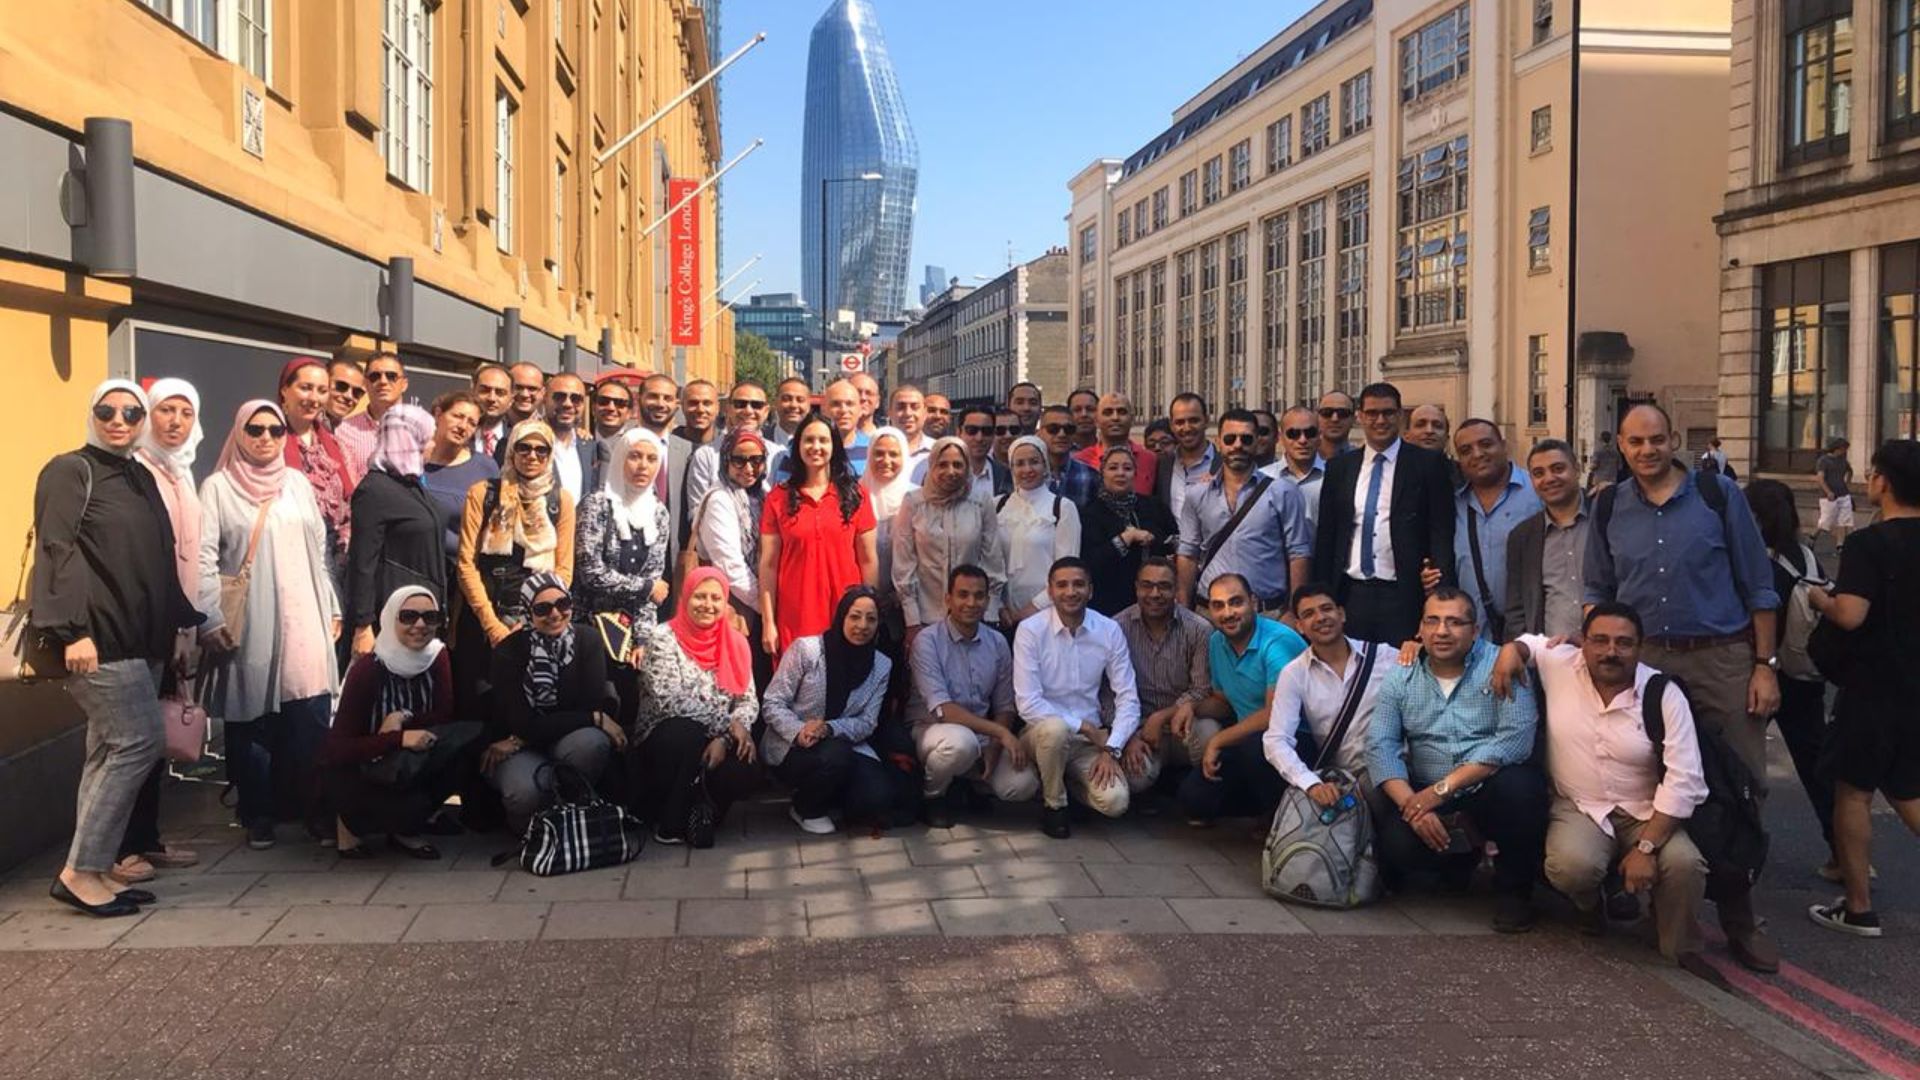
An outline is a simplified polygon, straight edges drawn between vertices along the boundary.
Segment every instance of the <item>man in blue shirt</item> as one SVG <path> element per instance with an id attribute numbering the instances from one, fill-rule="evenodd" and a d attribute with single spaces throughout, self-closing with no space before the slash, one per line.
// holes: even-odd
<path id="1" fill-rule="evenodd" d="M 1179 790 L 1179 799 L 1190 824 L 1205 825 L 1221 815 L 1258 816 L 1272 812 L 1284 788 L 1284 781 L 1264 759 L 1262 740 L 1268 721 L 1273 686 L 1281 669 L 1307 649 L 1306 642 L 1296 631 L 1276 621 L 1259 617 L 1249 585 L 1241 575 L 1227 572 L 1214 579 L 1208 591 L 1208 609 L 1215 627 L 1208 641 L 1208 662 L 1213 691 L 1195 710 L 1213 716 L 1229 710 L 1234 723 L 1208 739 L 1198 767 L 1187 774 Z"/>
<path id="2" fill-rule="evenodd" d="M 1475 597 L 1482 614 L 1480 636 L 1497 645 L 1507 640 L 1511 633 L 1504 625 L 1507 567 L 1507 539 L 1515 527 L 1541 511 L 1542 505 L 1525 472 L 1512 463 L 1503 434 L 1492 422 L 1477 417 L 1464 420 L 1453 435 L 1454 449 L 1465 482 L 1456 493 L 1455 541 L 1457 581 Z"/>
<path id="3" fill-rule="evenodd" d="M 1485 839 L 1497 843 L 1496 880 L 1499 892 L 1493 926 L 1504 934 L 1524 932 L 1533 926 L 1532 885 L 1542 866 L 1549 800 L 1546 778 L 1531 760 L 1538 722 L 1532 688 L 1517 684 L 1506 700 L 1494 695 L 1490 681 L 1498 649 L 1478 636 L 1478 613 L 1472 597 L 1455 587 L 1439 586 L 1426 599 L 1418 632 L 1423 655 L 1382 683 L 1367 735 L 1368 772 L 1375 788 L 1368 795 L 1376 826 L 1376 851 L 1389 886 L 1398 889 L 1440 876 L 1463 888 L 1481 859 Z"/>
<path id="4" fill-rule="evenodd" d="M 1072 412 L 1064 406 L 1048 406 L 1042 411 L 1039 434 L 1047 446 L 1052 490 L 1082 509 L 1097 497 L 1100 481 L 1099 472 L 1073 457 L 1075 424 Z"/>
<path id="5" fill-rule="evenodd" d="M 1181 600 L 1194 595 L 1195 586 L 1203 592 L 1221 575 L 1233 573 L 1249 581 L 1258 611 L 1284 611 L 1292 584 L 1304 584 L 1313 538 L 1306 524 L 1303 498 L 1294 483 L 1256 474 L 1252 458 L 1258 423 L 1250 410 L 1228 409 L 1219 422 L 1219 445 L 1225 466 L 1208 480 L 1188 488 L 1179 512 L 1179 575 Z"/>
<path id="6" fill-rule="evenodd" d="M 1774 588 L 1771 561 L 1741 489 L 1721 475 L 1696 474 L 1675 462 L 1671 421 L 1658 405 L 1645 401 L 1631 407 L 1620 419 L 1617 441 L 1632 475 L 1594 497 L 1584 563 L 1586 605 L 1617 600 L 1636 608 L 1646 626 L 1641 661 L 1684 682 L 1699 730 L 1719 732 L 1765 791 L 1765 728 L 1780 702 L 1775 649 L 1781 600 Z M 1778 971 L 1778 948 L 1759 931 L 1746 883 L 1718 880 L 1709 884 L 1731 954 L 1750 970 Z"/>

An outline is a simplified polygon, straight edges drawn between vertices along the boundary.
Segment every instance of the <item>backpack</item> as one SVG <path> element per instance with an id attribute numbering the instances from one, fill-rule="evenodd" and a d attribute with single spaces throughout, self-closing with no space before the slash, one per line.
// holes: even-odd
<path id="1" fill-rule="evenodd" d="M 1052 509 L 1052 517 L 1055 524 L 1059 524 L 1062 500 L 1062 496 L 1056 491 L 1053 496 Z M 998 497 L 995 503 L 996 514 L 1003 512 L 1013 493 L 1009 492 Z"/>
<path id="2" fill-rule="evenodd" d="M 1751 771 L 1720 734 L 1696 725 L 1695 729 L 1708 795 L 1685 823 L 1687 834 L 1708 864 L 1713 890 L 1725 891 L 1727 882 L 1740 882 L 1739 892 L 1755 884 L 1766 861 L 1770 843 L 1762 818 L 1760 789 Z M 1663 692 L 1670 683 L 1685 694 L 1684 682 L 1665 674 L 1655 674 L 1648 682 L 1643 699 L 1643 727 L 1654 748 L 1659 775 L 1665 777 Z"/>
<path id="3" fill-rule="evenodd" d="M 1719 482 L 1702 477 L 1696 481 L 1696 488 L 1703 500 L 1716 514 L 1721 524 L 1723 541 L 1728 551 L 1728 564 L 1736 589 L 1742 589 L 1738 560 L 1732 555 L 1732 543 L 1728 522 L 1728 497 L 1725 488 Z M 1594 499 L 1592 509 L 1592 526 L 1597 530 L 1608 560 L 1612 561 L 1612 551 L 1608 529 L 1620 486 L 1615 484 L 1604 488 Z"/>
<path id="4" fill-rule="evenodd" d="M 496 477 L 485 481 L 486 487 L 483 497 L 483 509 L 482 520 L 483 524 L 491 519 L 498 509 L 500 501 L 500 479 Z M 550 522 L 557 524 L 561 509 L 561 486 L 556 482 L 546 494 L 547 509 Z"/>
<path id="5" fill-rule="evenodd" d="M 1355 776 L 1329 764 L 1338 752 L 1370 681 L 1377 650 L 1370 645 L 1353 660 L 1362 664 L 1314 765 L 1322 780 L 1338 787 L 1341 796 L 1334 807 L 1323 809 L 1300 789 L 1289 786 L 1280 800 L 1262 855 L 1261 881 L 1265 893 L 1279 900 L 1317 907 L 1351 909 L 1371 902 L 1381 896 L 1381 877 L 1373 842 L 1373 821 Z"/>
<path id="6" fill-rule="evenodd" d="M 1809 642 L 1822 617 L 1813 609 L 1808 593 L 1811 587 L 1831 588 L 1813 553 L 1800 544 L 1801 566 L 1796 566 L 1782 553 L 1775 553 L 1773 561 L 1794 579 L 1794 584 L 1783 600 L 1780 640 L 1776 651 L 1781 675 L 1797 679 L 1815 681 L 1822 679 L 1822 671 L 1815 663 L 1809 651 Z"/>

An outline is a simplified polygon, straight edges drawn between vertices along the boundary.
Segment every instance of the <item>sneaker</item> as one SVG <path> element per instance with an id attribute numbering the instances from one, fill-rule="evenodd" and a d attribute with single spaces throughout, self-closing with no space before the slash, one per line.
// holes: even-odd
<path id="1" fill-rule="evenodd" d="M 1500 896 L 1496 901 L 1495 912 L 1492 925 L 1496 932 L 1508 934 L 1528 933 L 1534 926 L 1536 915 L 1535 909 L 1530 897 L 1514 893 Z"/>
<path id="2" fill-rule="evenodd" d="M 662 826 L 656 826 L 651 833 L 655 842 L 664 845 L 679 845 L 686 842 L 685 838 L 667 833 Z"/>
<path id="3" fill-rule="evenodd" d="M 837 830 L 832 818 L 825 816 L 810 818 L 802 817 L 796 808 L 790 807 L 789 814 L 790 819 L 804 831 L 810 834 L 819 835 L 829 835 Z"/>
<path id="4" fill-rule="evenodd" d="M 1042 807 L 1041 826 L 1042 832 L 1050 838 L 1059 839 L 1069 838 L 1071 834 L 1070 814 L 1067 808 Z"/>
<path id="5" fill-rule="evenodd" d="M 1837 898 L 1831 905 L 1814 904 L 1807 911 L 1812 921 L 1831 930 L 1863 937 L 1877 938 L 1882 935 L 1881 922 L 1874 911 L 1852 912 L 1846 909 L 1843 898 Z"/>
<path id="6" fill-rule="evenodd" d="M 247 826 L 247 845 L 254 850 L 264 850 L 273 848 L 276 842 L 275 823 L 269 818 L 261 818 Z"/>

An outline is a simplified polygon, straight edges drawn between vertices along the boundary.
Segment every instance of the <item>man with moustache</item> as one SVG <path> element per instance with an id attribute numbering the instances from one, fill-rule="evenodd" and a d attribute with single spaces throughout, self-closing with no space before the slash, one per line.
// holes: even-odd
<path id="1" fill-rule="evenodd" d="M 1504 613 L 1507 591 L 1507 541 L 1515 527 L 1540 512 L 1541 502 L 1530 486 L 1527 475 L 1510 461 L 1507 445 L 1499 428 L 1489 421 L 1476 418 L 1465 420 L 1453 437 L 1460 468 L 1466 480 L 1456 494 L 1456 520 L 1454 545 L 1457 555 L 1456 580 L 1474 592 L 1483 614 L 1481 632 L 1495 645 L 1508 639 Z"/>
<path id="2" fill-rule="evenodd" d="M 511 432 L 506 418 L 513 403 L 513 384 L 511 374 L 507 368 L 493 363 L 485 363 L 477 369 L 472 378 L 471 391 L 481 409 L 481 418 L 470 446 L 472 452 L 492 458 Z"/>
<path id="3" fill-rule="evenodd" d="M 1536 444 L 1527 456 L 1527 469 L 1535 493 L 1544 509 L 1515 526 L 1507 538 L 1505 612 L 1507 634 L 1542 634 L 1553 639 L 1577 636 L 1583 623 L 1584 557 L 1589 526 L 1589 508 L 1571 446 L 1561 440 L 1549 439 Z"/>
<path id="4" fill-rule="evenodd" d="M 553 466 L 559 485 L 578 501 L 601 487 L 595 440 L 578 430 L 586 414 L 587 391 L 584 381 L 576 374 L 562 373 L 553 376 L 546 384 L 545 419 L 554 432 Z"/>
<path id="5" fill-rule="evenodd" d="M 1298 633 L 1276 620 L 1259 617 L 1247 580 L 1238 573 L 1224 573 L 1213 579 L 1207 594 L 1208 611 L 1215 629 L 1208 641 L 1208 667 L 1213 691 L 1196 709 L 1197 713 L 1234 720 L 1214 733 L 1205 743 L 1198 768 L 1186 774 L 1178 797 L 1189 824 L 1203 827 L 1223 815 L 1270 816 L 1284 788 L 1281 778 L 1265 763 L 1261 738 L 1268 725 L 1274 686 L 1280 672 L 1308 647 Z"/>
<path id="6" fill-rule="evenodd" d="M 1203 595 L 1213 581 L 1224 575 L 1236 575 L 1249 584 L 1256 613 L 1283 611 L 1293 585 L 1305 582 L 1314 538 L 1306 525 L 1304 501 L 1294 484 L 1255 472 L 1252 458 L 1257 422 L 1250 411 L 1235 408 L 1221 416 L 1218 439 L 1223 467 L 1204 484 L 1190 489 L 1181 504 L 1179 548 L 1180 600 L 1192 603 L 1196 586 Z"/>
<path id="7" fill-rule="evenodd" d="M 1074 449 L 1078 451 L 1096 446 L 1098 442 L 1098 411 L 1099 395 L 1090 388 L 1083 387 L 1073 391 L 1068 398 L 1067 404 L 1075 426 Z"/>

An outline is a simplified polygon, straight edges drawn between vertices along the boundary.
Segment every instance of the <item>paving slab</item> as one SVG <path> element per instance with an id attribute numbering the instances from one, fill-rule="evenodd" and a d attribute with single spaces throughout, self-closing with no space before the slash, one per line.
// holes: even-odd
<path id="1" fill-rule="evenodd" d="M 363 905 L 386 878 L 384 872 L 342 871 L 324 874 L 284 872 L 262 874 L 251 888 L 235 902 L 244 904 L 303 906 L 314 905 Z"/>
<path id="2" fill-rule="evenodd" d="M 262 873 L 291 871 L 326 872 L 335 869 L 340 862 L 334 850 L 321 847 L 309 840 L 304 839 L 298 842 L 286 841 L 266 850 L 256 850 L 243 845 L 236 846 L 209 866 L 210 870 L 223 873 Z"/>
<path id="3" fill-rule="evenodd" d="M 946 840 L 908 837 L 906 843 L 909 856 L 913 864 L 923 866 L 973 864 L 1002 861 L 1017 861 L 1020 857 L 1004 836 L 979 836 Z"/>
<path id="4" fill-rule="evenodd" d="M 604 900 L 556 901 L 550 906 L 542 933 L 542 940 L 551 941 L 673 937 L 676 931 L 678 903 L 671 899 L 602 901 Z"/>
<path id="5" fill-rule="evenodd" d="M 208 873 L 193 874 L 164 873 L 145 886 L 159 898 L 158 907 L 167 909 L 183 907 L 223 907 L 237 903 L 263 876 L 257 873 Z"/>
<path id="6" fill-rule="evenodd" d="M 749 838 L 743 841 L 716 844 L 712 849 L 690 850 L 687 864 L 691 869 L 734 871 L 788 867 L 798 867 L 802 864 L 798 842 L 790 838 L 774 839 Z"/>
<path id="7" fill-rule="evenodd" d="M 291 907 L 260 941 L 260 945 L 305 945 L 390 944 L 398 942 L 421 909 L 410 906 L 321 903 Z"/>
<path id="8" fill-rule="evenodd" d="M 1251 865 L 1237 865 L 1222 863 L 1210 865 L 1195 865 L 1190 868 L 1209 888 L 1215 896 L 1238 898 L 1256 898 L 1265 896 L 1259 877 L 1258 863 Z"/>
<path id="9" fill-rule="evenodd" d="M 1117 864 L 1087 864 L 1083 868 L 1104 897 L 1202 897 L 1215 895 L 1189 867 L 1173 865 L 1145 865 L 1121 863 Z"/>
<path id="10" fill-rule="evenodd" d="M 1177 898 L 1168 901 L 1168 905 L 1191 931 L 1198 934 L 1310 934 L 1308 927 L 1294 915 L 1294 910 L 1270 899 L 1205 898 Z"/>
<path id="11" fill-rule="evenodd" d="M 1051 902 L 1070 934 L 1102 933 L 1123 934 L 1180 934 L 1186 932 L 1186 926 L 1163 899 L 1142 897 L 1119 898 L 1104 897 L 1056 899 Z"/>
<path id="12" fill-rule="evenodd" d="M 1406 916 L 1393 899 L 1350 910 L 1336 910 L 1294 905 L 1288 908 L 1310 931 L 1323 936 L 1386 935 L 1423 935 L 1429 931 Z"/>
<path id="13" fill-rule="evenodd" d="M 980 936 L 1062 934 L 1066 932 L 1059 916 L 1045 899 L 1035 898 L 938 899 L 930 904 L 944 934 L 951 936 Z"/>
<path id="14" fill-rule="evenodd" d="M 807 867 L 853 869 L 891 865 L 891 859 L 903 865 L 909 863 L 905 838 L 901 836 L 874 837 L 865 834 L 825 837 L 805 837 L 796 842 L 801 864 Z"/>
<path id="15" fill-rule="evenodd" d="M 1084 867 L 1076 863 L 1047 863 L 1013 862 L 980 864 L 974 867 L 989 897 L 1037 897 L 1042 898 L 1088 896 L 1101 894 Z"/>
<path id="16" fill-rule="evenodd" d="M 1049 837 L 1035 830 L 1015 833 L 1005 837 L 1006 841 L 1023 861 L 1084 863 L 1093 862 L 1120 863 L 1125 861 L 1119 850 L 1108 840 L 1095 836 L 1076 835 L 1063 839 Z"/>
<path id="17" fill-rule="evenodd" d="M 859 871 L 847 869 L 808 868 L 802 867 L 778 867 L 766 869 L 755 869 L 746 871 L 748 899 L 774 899 L 822 897 L 860 898 L 865 895 Z"/>
<path id="18" fill-rule="evenodd" d="M 544 903 L 481 902 L 477 903 L 428 903 L 422 907 L 402 938 L 403 942 L 500 941 L 532 941 L 540 936 L 548 906 Z"/>
<path id="19" fill-rule="evenodd" d="M 692 868 L 683 869 L 640 867 L 630 868 L 623 895 L 627 899 L 676 899 L 681 898 L 746 899 L 747 871 Z"/>
<path id="20" fill-rule="evenodd" d="M 45 896 L 43 887 L 40 907 L 18 910 L 0 927 L 0 951 L 76 950 L 101 949 L 110 946 L 132 930 L 145 918 L 145 914 L 110 918 L 97 918 L 57 904 Z"/>
<path id="21" fill-rule="evenodd" d="M 179 908 L 154 910 L 115 944 L 116 948 L 179 948 L 251 945 L 260 940 L 288 909 L 279 907 L 226 907 L 222 908 Z"/>
<path id="22" fill-rule="evenodd" d="M 923 900 L 853 900 L 812 898 L 806 901 L 810 937 L 822 938 L 916 936 L 940 935 L 941 930 L 929 903 Z"/>
<path id="23" fill-rule="evenodd" d="M 502 871 L 481 872 L 451 872 L 444 874 L 391 874 L 369 899 L 368 903 L 420 905 L 439 903 L 478 903 L 492 900 L 500 891 L 506 876 Z"/>
<path id="24" fill-rule="evenodd" d="M 612 867 L 547 877 L 536 876 L 520 870 L 510 872 L 495 899 L 500 902 L 534 903 L 538 902 L 612 900 L 620 899 L 629 876 L 629 866 Z"/>
<path id="25" fill-rule="evenodd" d="M 973 867 L 961 865 L 881 870 L 860 869 L 860 874 L 865 884 L 868 895 L 877 900 L 902 900 L 983 897 L 987 894 Z"/>
<path id="26" fill-rule="evenodd" d="M 757 900 L 681 900 L 677 929 L 678 936 L 772 937 L 805 937 L 808 929 L 805 902 L 797 899 Z"/>
<path id="27" fill-rule="evenodd" d="M 1427 933 L 1461 935 L 1489 935 L 1497 933 L 1492 927 L 1493 902 L 1491 897 L 1404 897 L 1393 900 L 1394 907 L 1404 916 Z"/>

